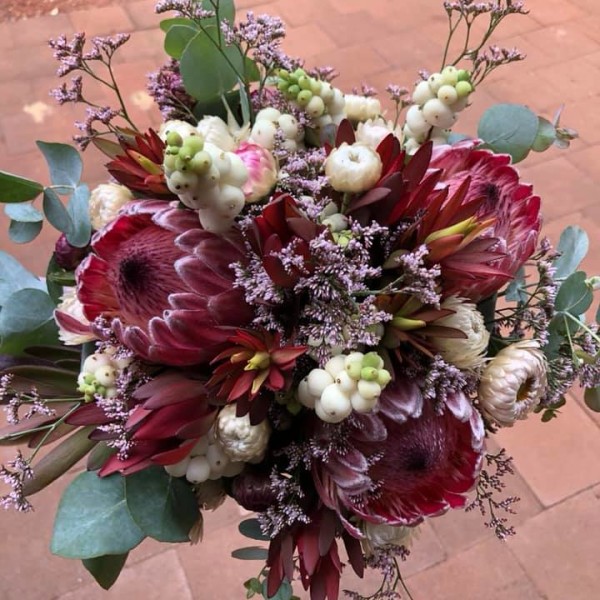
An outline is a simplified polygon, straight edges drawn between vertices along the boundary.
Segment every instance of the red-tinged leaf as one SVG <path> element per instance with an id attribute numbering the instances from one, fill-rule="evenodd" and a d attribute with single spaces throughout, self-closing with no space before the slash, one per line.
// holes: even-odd
<path id="1" fill-rule="evenodd" d="M 292 535 L 284 535 L 281 546 L 281 560 L 283 567 L 284 574 L 289 581 L 293 581 L 294 573 L 294 541 Z"/>
<path id="2" fill-rule="evenodd" d="M 376 187 L 363 194 L 358 200 L 352 201 L 348 209 L 348 214 L 350 214 L 382 200 L 390 194 L 390 189 L 387 187 Z"/>
<path id="3" fill-rule="evenodd" d="M 115 159 L 119 155 L 123 153 L 123 149 L 118 143 L 102 138 L 95 137 L 91 140 L 94 145 L 98 149 L 110 159 Z"/>
<path id="4" fill-rule="evenodd" d="M 300 556 L 308 575 L 311 576 L 313 575 L 320 558 L 318 535 L 319 537 L 318 528 L 310 526 L 304 529 L 299 536 L 297 543 Z"/>
<path id="5" fill-rule="evenodd" d="M 90 403 L 82 406 L 79 408 L 66 419 L 66 422 L 72 425 L 80 426 L 93 425 L 102 425 L 110 422 L 110 418 L 108 418 L 103 410 L 94 403 Z"/>
<path id="6" fill-rule="evenodd" d="M 73 432 L 76 428 L 75 426 L 64 423 L 60 423 L 48 436 L 48 431 L 41 431 L 31 437 L 28 442 L 28 447 L 32 449 L 41 446 L 45 446 L 56 441 Z"/>
<path id="7" fill-rule="evenodd" d="M 404 177 L 409 183 L 409 191 L 415 189 L 425 175 L 429 167 L 431 160 L 433 148 L 433 142 L 427 142 L 420 147 L 407 164 L 404 170 Z"/>
<path id="8" fill-rule="evenodd" d="M 271 353 L 271 358 L 273 362 L 281 367 L 291 367 L 291 365 L 296 359 L 307 351 L 307 346 L 296 346 L 292 347 L 279 348 Z"/>
<path id="9" fill-rule="evenodd" d="M 350 563 L 356 575 L 360 578 L 364 577 L 365 561 L 360 541 L 354 537 L 346 533 L 342 537 Z"/>
<path id="10" fill-rule="evenodd" d="M 330 553 L 332 547 L 335 548 L 335 538 L 337 527 L 337 519 L 335 515 L 332 511 L 324 511 L 319 526 L 319 539 L 318 537 L 319 554 L 323 557 Z"/>
<path id="11" fill-rule="evenodd" d="M 468 336 L 463 332 L 457 329 L 434 324 L 428 326 L 426 330 L 423 333 L 424 335 L 432 337 L 438 337 L 452 339 L 466 339 Z"/>
<path id="12" fill-rule="evenodd" d="M 177 448 L 152 455 L 152 462 L 163 466 L 175 464 L 186 458 L 189 454 L 197 442 L 197 439 L 192 439 L 191 441 L 187 441 Z"/>
<path id="13" fill-rule="evenodd" d="M 340 122 L 336 135 L 335 142 L 336 147 L 340 146 L 344 143 L 351 145 L 356 141 L 355 133 L 351 123 L 348 119 L 345 119 Z"/>
<path id="14" fill-rule="evenodd" d="M 254 372 L 250 371 L 244 371 L 238 378 L 230 392 L 228 399 L 229 402 L 233 402 L 250 391 L 255 376 Z"/>

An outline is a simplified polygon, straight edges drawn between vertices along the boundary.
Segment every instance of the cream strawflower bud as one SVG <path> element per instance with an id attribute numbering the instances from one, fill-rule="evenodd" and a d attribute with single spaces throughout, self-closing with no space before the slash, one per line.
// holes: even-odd
<path id="1" fill-rule="evenodd" d="M 346 94 L 344 109 L 347 118 L 354 121 L 366 121 L 369 119 L 375 119 L 381 114 L 382 110 L 380 101 L 376 98 L 350 94 Z"/>
<path id="2" fill-rule="evenodd" d="M 517 420 L 525 419 L 530 412 L 538 405 L 545 392 L 547 382 L 545 357 L 539 346 L 538 342 L 533 340 L 524 340 L 513 344 L 501 350 L 486 366 L 481 377 L 478 393 L 479 402 L 483 413 L 499 425 L 509 427 Z"/>
<path id="3" fill-rule="evenodd" d="M 231 460 L 257 463 L 263 458 L 268 442 L 271 431 L 266 419 L 257 425 L 251 425 L 249 416 L 236 417 L 236 407 L 235 403 L 224 407 L 218 415 L 215 427 L 216 437 L 221 444 L 225 453 Z"/>
<path id="4" fill-rule="evenodd" d="M 99 230 L 114 220 L 117 216 L 120 209 L 134 198 L 129 189 L 121 185 L 114 183 L 101 184 L 92 191 L 89 201 L 89 213 L 92 226 L 95 230 Z"/>
<path id="5" fill-rule="evenodd" d="M 89 322 L 83 312 L 83 306 L 77 297 L 75 287 L 65 288 L 56 310 L 60 312 L 62 318 L 55 319 L 59 329 L 59 339 L 66 345 L 79 345 L 96 339 L 95 335 L 88 330 Z M 67 320 L 71 326 L 70 330 L 64 327 Z"/>
<path id="6" fill-rule="evenodd" d="M 390 545 L 407 547 L 411 545 L 412 539 L 418 531 L 416 527 L 397 526 L 393 526 L 385 524 L 375 524 L 365 521 L 361 523 L 361 528 L 365 537 L 361 542 L 365 555 L 369 556 L 375 554 L 376 551 Z"/>
<path id="7" fill-rule="evenodd" d="M 233 151 L 236 145 L 235 140 L 227 124 L 221 118 L 214 116 L 206 116 L 197 124 L 197 130 L 203 137 L 205 142 L 211 143 L 225 151 Z"/>
<path id="8" fill-rule="evenodd" d="M 375 151 L 365 144 L 357 143 L 350 145 L 345 142 L 340 146 L 334 149 L 326 160 L 325 171 L 333 188 L 338 191 L 357 193 L 371 189 L 380 178 L 382 170 L 382 163 L 380 157 Z"/>
<path id="9" fill-rule="evenodd" d="M 490 335 L 485 326 L 483 317 L 474 304 L 458 297 L 453 296 L 448 298 L 441 304 L 441 308 L 455 311 L 449 315 L 436 320 L 435 324 L 456 329 L 465 334 L 467 338 L 452 338 L 436 337 L 431 339 L 445 360 L 461 369 L 475 369 L 481 366 L 484 362 L 489 341 Z"/>
<path id="10" fill-rule="evenodd" d="M 370 119 L 363 123 L 364 122 L 359 123 L 356 130 L 356 141 L 363 143 L 374 149 L 391 133 L 399 137 L 398 132 L 394 131 L 392 122 L 387 122 L 381 118 L 377 119 Z"/>

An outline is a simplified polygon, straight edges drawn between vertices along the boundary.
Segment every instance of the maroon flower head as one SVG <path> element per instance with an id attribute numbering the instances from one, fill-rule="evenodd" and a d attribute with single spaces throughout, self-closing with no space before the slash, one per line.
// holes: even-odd
<path id="1" fill-rule="evenodd" d="M 169 365 L 190 365 L 211 361 L 225 346 L 226 340 L 235 332 L 235 328 L 247 324 L 254 315 L 244 301 L 242 292 L 232 288 L 233 273 L 229 265 L 244 258 L 241 242 L 236 238 L 218 236 L 201 229 L 194 211 L 166 207 L 162 201 L 132 202 L 115 221 L 93 237 L 92 244 L 93 253 L 86 258 L 77 271 L 77 292 L 87 318 L 92 321 L 98 317 L 111 318 L 113 329 L 119 340 L 142 359 Z"/>

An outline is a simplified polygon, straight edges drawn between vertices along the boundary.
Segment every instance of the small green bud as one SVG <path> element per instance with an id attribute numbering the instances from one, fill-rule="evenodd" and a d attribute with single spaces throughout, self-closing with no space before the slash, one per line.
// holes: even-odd
<path id="1" fill-rule="evenodd" d="M 311 79 L 310 81 L 311 85 L 310 89 L 314 95 L 319 95 L 322 89 L 322 84 L 319 80 L 315 79 Z"/>
<path id="2" fill-rule="evenodd" d="M 166 154 L 163 161 L 163 164 L 166 169 L 172 171 L 176 169 L 176 163 L 177 157 L 169 154 Z"/>
<path id="3" fill-rule="evenodd" d="M 293 73 L 291 76 L 297 81 L 302 77 L 306 77 L 306 72 L 301 68 L 297 68 Z"/>
<path id="4" fill-rule="evenodd" d="M 372 367 L 363 367 L 361 370 L 361 379 L 367 381 L 374 381 L 377 379 L 378 375 L 378 371 L 376 368 Z"/>
<path id="5" fill-rule="evenodd" d="M 311 83 L 310 78 L 306 76 L 299 77 L 298 84 L 302 90 L 310 90 L 311 88 Z"/>
<path id="6" fill-rule="evenodd" d="M 207 151 L 203 150 L 194 155 L 189 164 L 189 169 L 198 175 L 203 175 L 207 173 L 212 165 L 212 158 Z"/>
<path id="7" fill-rule="evenodd" d="M 278 90 L 282 92 L 287 92 L 288 89 L 290 84 L 289 82 L 284 80 L 280 80 L 277 85 Z"/>
<path id="8" fill-rule="evenodd" d="M 292 85 L 288 87 L 287 94 L 292 98 L 296 98 L 296 97 L 299 93 L 301 91 L 299 85 L 295 84 Z"/>
<path id="9" fill-rule="evenodd" d="M 181 158 L 183 157 L 177 155 L 175 165 L 175 170 L 185 172 L 189 171 L 189 162 Z"/>
<path id="10" fill-rule="evenodd" d="M 87 386 L 88 384 L 88 386 L 93 384 L 95 380 L 95 376 L 93 374 L 89 373 L 84 376 L 84 381 Z"/>
<path id="11" fill-rule="evenodd" d="M 297 103 L 302 107 L 304 107 L 309 103 L 313 96 L 313 94 L 310 90 L 306 89 L 303 89 L 303 90 L 299 92 L 296 98 Z"/>
<path id="12" fill-rule="evenodd" d="M 191 135 L 185 139 L 182 147 L 192 152 L 192 154 L 196 154 L 204 149 L 204 138 L 200 135 Z"/>
<path id="13" fill-rule="evenodd" d="M 174 131 L 172 131 L 168 133 L 166 137 L 166 141 L 169 146 L 176 146 L 180 147 L 183 143 L 183 139 L 181 135 Z"/>
<path id="14" fill-rule="evenodd" d="M 467 81 L 459 81 L 455 87 L 456 92 L 459 98 L 463 98 L 469 95 L 473 90 L 472 85 Z"/>
<path id="15" fill-rule="evenodd" d="M 447 66 L 442 70 L 441 74 L 443 79 L 443 83 L 449 85 L 455 85 L 458 80 L 458 70 L 453 66 Z"/>
<path id="16" fill-rule="evenodd" d="M 362 366 L 361 362 L 352 362 L 346 366 L 346 371 L 351 378 L 358 381 L 361 377 Z"/>
<path id="17" fill-rule="evenodd" d="M 363 367 L 372 367 L 376 369 L 381 369 L 383 366 L 383 359 L 375 352 L 368 352 L 364 357 L 362 363 Z"/>
<path id="18" fill-rule="evenodd" d="M 390 382 L 392 378 L 390 372 L 385 369 L 380 369 L 378 372 L 377 379 L 377 383 L 383 388 Z"/>
<path id="19" fill-rule="evenodd" d="M 284 80 L 285 80 L 289 79 L 290 73 L 285 69 L 279 69 L 277 73 L 278 77 Z"/>
<path id="20" fill-rule="evenodd" d="M 463 69 L 459 69 L 457 73 L 457 77 L 459 82 L 461 81 L 465 81 L 470 82 L 471 77 L 471 73 L 467 70 Z"/>

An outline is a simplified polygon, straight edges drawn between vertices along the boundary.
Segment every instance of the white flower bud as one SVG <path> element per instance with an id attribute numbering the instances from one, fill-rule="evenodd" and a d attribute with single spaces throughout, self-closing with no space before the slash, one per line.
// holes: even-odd
<path id="1" fill-rule="evenodd" d="M 397 138 L 399 132 L 394 130 L 392 122 L 387 122 L 383 119 L 379 118 L 374 120 L 370 118 L 368 121 L 359 123 L 356 130 L 356 141 L 363 143 L 374 149 L 376 149 L 383 140 L 392 132 Z"/>
<path id="2" fill-rule="evenodd" d="M 245 197 L 241 188 L 225 184 L 220 186 L 220 194 L 214 206 L 214 208 L 220 216 L 233 219 L 240 213 L 245 205 Z"/>
<path id="3" fill-rule="evenodd" d="M 171 120 L 161 124 L 158 134 L 162 141 L 165 142 L 169 133 L 174 132 L 179 134 L 184 139 L 192 135 L 198 135 L 198 131 L 196 127 L 184 121 L 178 120 Z"/>
<path id="4" fill-rule="evenodd" d="M 453 296 L 448 298 L 442 303 L 441 308 L 454 311 L 454 313 L 436 320 L 435 324 L 456 329 L 465 334 L 467 338 L 454 338 L 434 337 L 430 338 L 446 361 L 462 369 L 477 369 L 484 363 L 490 336 L 486 328 L 482 314 L 478 311 L 475 305 L 464 299 Z"/>
<path id="5" fill-rule="evenodd" d="M 337 355 L 328 360 L 324 367 L 324 368 L 334 379 L 340 372 L 344 371 L 345 365 L 345 355 Z"/>
<path id="6" fill-rule="evenodd" d="M 98 185 L 91 193 L 89 200 L 89 215 L 92 226 L 95 230 L 99 230 L 115 220 L 118 215 L 120 209 L 134 198 L 130 190 L 124 186 L 114 183 Z"/>
<path id="7" fill-rule="evenodd" d="M 408 110 L 406 116 L 406 124 L 415 135 L 414 137 L 427 133 L 431 129 L 431 125 L 426 120 L 422 110 L 418 105 L 413 105 Z"/>
<path id="8" fill-rule="evenodd" d="M 257 120 L 251 130 L 250 141 L 266 148 L 271 151 L 274 147 L 274 143 L 277 130 L 277 126 L 272 121 L 265 119 Z"/>
<path id="9" fill-rule="evenodd" d="M 103 365 L 98 368 L 94 373 L 94 377 L 99 384 L 106 387 L 113 386 L 116 381 L 118 373 L 116 369 L 110 365 Z"/>
<path id="10" fill-rule="evenodd" d="M 217 438 L 223 447 L 224 451 L 232 461 L 259 462 L 264 457 L 271 431 L 268 421 L 264 420 L 257 425 L 251 425 L 249 416 L 236 417 L 236 404 L 229 404 L 222 409 L 218 415 L 215 429 Z"/>
<path id="11" fill-rule="evenodd" d="M 325 109 L 325 105 L 323 99 L 319 96 L 313 96 L 308 103 L 304 109 L 309 116 L 313 118 L 317 118 L 324 114 Z"/>
<path id="12" fill-rule="evenodd" d="M 268 107 L 261 110 L 256 114 L 255 122 L 266 120 L 264 121 L 270 121 L 274 123 L 277 122 L 282 113 L 278 110 L 272 107 Z"/>
<path id="13" fill-rule="evenodd" d="M 88 356 L 85 360 L 82 367 L 82 372 L 87 373 L 94 374 L 100 367 L 105 366 L 110 366 L 112 361 L 110 356 L 106 354 L 102 353 L 96 353 Z"/>
<path id="14" fill-rule="evenodd" d="M 430 86 L 428 81 L 421 81 L 416 85 L 412 95 L 412 101 L 418 105 L 422 105 L 429 100 L 434 98 L 435 95 Z"/>
<path id="15" fill-rule="evenodd" d="M 339 388 L 337 384 L 333 383 L 326 387 L 321 396 L 317 401 L 315 405 L 315 411 L 318 416 L 326 422 L 333 423 L 339 423 L 350 415 L 352 411 L 352 406 L 349 397 Z"/>
<path id="16" fill-rule="evenodd" d="M 77 297 L 75 287 L 71 288 L 64 288 L 64 291 L 56 310 L 62 313 L 67 317 L 76 321 L 80 324 L 82 329 L 88 328 L 89 322 L 83 313 L 83 306 Z M 79 345 L 96 339 L 96 337 L 92 332 L 84 333 L 74 333 L 64 328 L 58 320 L 59 338 L 65 345 Z"/>
<path id="17" fill-rule="evenodd" d="M 357 121 L 365 121 L 369 119 L 375 119 L 381 114 L 382 110 L 381 105 L 379 100 L 375 98 L 349 94 L 345 94 L 345 104 L 344 108 L 346 115 L 350 120 Z"/>
<path id="18" fill-rule="evenodd" d="M 218 443 L 208 445 L 206 453 L 206 458 L 210 466 L 210 479 L 214 479 L 221 476 L 226 467 L 230 461 L 229 457 L 225 452 L 223 447 Z"/>
<path id="19" fill-rule="evenodd" d="M 479 404 L 484 414 L 501 426 L 511 427 L 516 420 L 525 419 L 530 412 L 538 405 L 546 390 L 547 382 L 545 357 L 537 342 L 533 340 L 524 340 L 513 344 L 501 350 L 486 366 L 481 376 L 478 394 Z"/>
<path id="20" fill-rule="evenodd" d="M 222 150 L 229 152 L 234 150 L 235 146 L 235 141 L 228 126 L 221 118 L 214 116 L 206 116 L 197 124 L 197 131 L 203 136 L 205 141 L 218 147 Z"/>
<path id="21" fill-rule="evenodd" d="M 211 208 L 212 209 L 199 210 L 198 213 L 199 219 L 202 226 L 206 231 L 213 233 L 223 233 L 229 230 L 232 226 L 235 218 L 224 216 L 217 211 Z"/>
<path id="22" fill-rule="evenodd" d="M 304 406 L 311 409 L 315 409 L 315 403 L 317 396 L 311 394 L 308 389 L 308 378 L 303 378 L 300 382 L 298 386 L 297 393 L 297 398 L 300 403 Z"/>
<path id="23" fill-rule="evenodd" d="M 430 100 L 423 106 L 422 112 L 425 119 L 430 125 L 445 128 L 450 128 L 455 123 L 457 118 L 454 112 L 442 101 L 437 98 Z"/>
<path id="24" fill-rule="evenodd" d="M 331 100 L 327 102 L 327 107 L 329 114 L 334 115 L 341 117 L 345 117 L 345 106 L 346 102 L 345 97 L 342 91 L 337 88 L 333 88 L 333 96 Z"/>
<path id="25" fill-rule="evenodd" d="M 209 438 L 207 435 L 203 435 L 198 441 L 192 449 L 190 453 L 191 457 L 206 455 L 207 450 L 209 445 Z"/>
<path id="26" fill-rule="evenodd" d="M 357 143 L 350 145 L 344 142 L 341 146 L 333 150 L 325 162 L 325 172 L 332 186 L 336 191 L 358 193 L 366 191 L 372 188 L 380 178 L 382 170 L 382 163 L 378 154 L 365 144 Z"/>
<path id="27" fill-rule="evenodd" d="M 189 483 L 198 484 L 208 480 L 211 472 L 211 467 L 206 456 L 197 456 L 192 458 L 191 458 L 187 466 L 185 475 Z"/>
<path id="28" fill-rule="evenodd" d="M 186 475 L 188 467 L 190 461 L 190 457 L 187 457 L 179 462 L 171 465 L 166 465 L 165 469 L 168 474 L 173 477 L 182 477 Z"/>
<path id="29" fill-rule="evenodd" d="M 351 377 L 348 373 L 345 368 L 337 374 L 335 380 L 336 383 L 344 393 L 349 394 L 354 393 L 357 389 L 357 381 Z"/>
<path id="30" fill-rule="evenodd" d="M 368 400 L 372 400 L 378 398 L 381 394 L 382 389 L 380 385 L 375 381 L 367 381 L 362 379 L 358 381 L 358 391 L 364 398 Z"/>
<path id="31" fill-rule="evenodd" d="M 302 139 L 302 135 L 297 119 L 293 115 L 289 114 L 282 114 L 279 118 L 277 122 L 280 128 L 283 132 L 286 138 L 296 140 L 294 141 L 299 141 Z"/>
<path id="32" fill-rule="evenodd" d="M 308 388 L 309 393 L 314 396 L 319 397 L 327 386 L 333 383 L 334 377 L 330 373 L 323 369 L 313 369 L 309 374 L 307 378 Z"/>
<path id="33" fill-rule="evenodd" d="M 372 412 L 378 404 L 378 397 L 369 398 L 365 398 L 359 391 L 355 391 L 350 397 L 352 408 L 357 412 L 362 414 Z"/>

